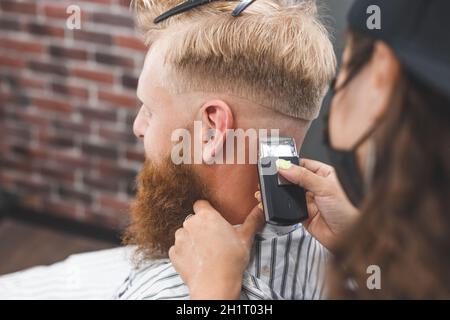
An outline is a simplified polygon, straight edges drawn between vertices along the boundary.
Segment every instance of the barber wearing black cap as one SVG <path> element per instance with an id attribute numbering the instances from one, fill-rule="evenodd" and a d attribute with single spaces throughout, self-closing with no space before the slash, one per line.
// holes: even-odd
<path id="1" fill-rule="evenodd" d="M 332 95 L 326 142 L 333 167 L 311 160 L 305 160 L 298 166 L 283 162 L 278 163 L 279 173 L 306 189 L 310 218 L 304 225 L 312 235 L 334 253 L 328 286 L 329 298 L 450 298 L 450 100 L 450 0 L 356 0 L 348 16 L 349 27 L 341 71 L 332 86 Z M 208 272 L 198 272 L 201 268 L 219 273 L 228 281 L 241 281 L 230 277 L 230 270 L 238 268 L 235 261 L 248 262 L 249 244 L 243 241 L 241 251 L 230 247 L 230 243 L 236 246 L 234 239 L 216 239 L 219 235 L 210 233 L 207 242 L 198 242 L 195 237 L 188 237 L 176 242 L 171 258 L 178 271 L 191 289 L 191 298 L 208 298 L 208 292 L 220 292 L 220 283 L 208 281 Z M 189 219 L 192 235 L 196 230 L 203 234 L 222 217 L 212 208 L 202 205 L 200 209 L 210 215 L 205 223 L 205 214 Z M 368 286 L 368 270 L 379 270 L 381 282 L 374 287 Z M 210 261 L 206 253 L 211 247 L 224 253 L 222 261 Z M 181 264 L 186 255 L 197 263 Z M 235 293 L 223 292 L 222 297 L 237 298 Z"/>

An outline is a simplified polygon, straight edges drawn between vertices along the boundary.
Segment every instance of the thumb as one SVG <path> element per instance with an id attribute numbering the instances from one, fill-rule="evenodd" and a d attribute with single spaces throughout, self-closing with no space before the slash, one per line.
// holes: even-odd
<path id="1" fill-rule="evenodd" d="M 258 231 L 261 230 L 265 223 L 264 215 L 262 211 L 257 205 L 250 213 L 247 217 L 242 225 L 238 229 L 239 234 L 241 235 L 242 239 L 248 243 L 252 242 L 253 238 Z"/>
<path id="2" fill-rule="evenodd" d="M 280 164 L 278 159 L 277 164 L 278 172 L 289 181 L 298 185 L 309 191 L 313 192 L 315 194 L 321 194 L 323 191 L 326 184 L 325 178 L 322 177 L 303 167 L 295 165 L 287 161 L 283 160 Z"/>

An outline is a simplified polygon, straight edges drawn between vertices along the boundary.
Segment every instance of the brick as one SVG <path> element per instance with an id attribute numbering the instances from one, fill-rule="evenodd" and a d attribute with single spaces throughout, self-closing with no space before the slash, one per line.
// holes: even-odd
<path id="1" fill-rule="evenodd" d="M 67 6 L 63 6 L 51 4 L 46 4 L 44 7 L 44 13 L 47 17 L 57 19 L 61 19 L 66 20 L 71 14 L 72 13 L 67 13 Z M 82 8 L 80 12 L 80 17 L 81 21 L 83 21 L 87 20 L 87 17 L 88 13 Z"/>
<path id="2" fill-rule="evenodd" d="M 23 123 L 34 126 L 48 126 L 49 124 L 49 120 L 41 115 L 40 113 L 38 114 L 24 113 L 20 115 L 20 119 Z"/>
<path id="3" fill-rule="evenodd" d="M 124 74 L 121 78 L 121 82 L 123 87 L 128 88 L 133 90 L 137 90 L 138 82 L 138 77 L 132 76 L 134 75 Z"/>
<path id="4" fill-rule="evenodd" d="M 59 132 L 63 133 L 65 132 L 79 135 L 80 134 L 84 134 L 88 135 L 90 133 L 91 129 L 89 125 L 83 122 L 80 123 L 68 120 L 58 118 L 53 121 L 52 124 L 58 133 Z"/>
<path id="5" fill-rule="evenodd" d="M 40 79 L 34 78 L 29 76 L 21 75 L 19 81 L 22 88 L 24 87 L 28 88 L 39 89 L 43 89 L 45 86 L 44 82 Z"/>
<path id="6" fill-rule="evenodd" d="M 50 4 L 46 4 L 44 7 L 44 14 L 48 17 L 52 18 L 65 19 L 69 16 L 66 12 L 66 6 L 62 6 Z"/>
<path id="7" fill-rule="evenodd" d="M 68 113 L 72 112 L 72 108 L 70 104 L 64 101 L 58 100 L 51 98 L 34 97 L 32 100 L 33 105 L 42 109 L 58 112 Z"/>
<path id="8" fill-rule="evenodd" d="M 112 39 L 110 34 L 96 32 L 80 30 L 73 30 L 74 38 L 74 39 L 82 41 L 93 42 L 97 44 L 111 45 L 112 43 Z"/>
<path id="9" fill-rule="evenodd" d="M 31 70 L 38 72 L 53 74 L 59 75 L 62 76 L 66 76 L 68 75 L 68 71 L 66 67 L 62 65 L 44 62 L 32 60 L 33 61 L 29 61 L 28 66 Z"/>
<path id="10" fill-rule="evenodd" d="M 144 160 L 141 144 L 132 132 L 132 125 L 136 111 L 136 91 L 140 63 L 148 49 L 133 29 L 132 16 L 128 10 L 129 0 L 77 0 L 81 6 L 82 30 L 66 30 L 65 22 L 70 13 L 66 13 L 67 1 L 42 0 L 0 0 L 0 30 L 4 31 L 0 36 L 0 137 L 0 189 L 6 189 L 17 194 L 22 205 L 56 215 L 60 215 L 113 228 L 121 228 L 129 221 L 127 211 L 128 200 L 134 195 L 137 171 Z M 124 107 L 121 112 L 117 107 Z"/>
<path id="11" fill-rule="evenodd" d="M 128 181 L 128 182 L 125 186 L 125 190 L 126 194 L 132 197 L 134 197 L 137 191 L 137 184 L 136 180 L 132 180 L 134 181 Z"/>
<path id="12" fill-rule="evenodd" d="M 30 101 L 27 95 L 27 92 L 21 88 L 16 85 L 11 85 L 11 92 L 2 94 L 0 94 L 0 101 L 5 104 L 9 103 L 10 104 L 18 106 L 25 106 L 29 105 Z M 17 119 L 13 119 L 11 120 L 15 120 Z"/>
<path id="13" fill-rule="evenodd" d="M 62 201 L 51 201 L 45 204 L 45 210 L 52 214 L 54 214 L 59 216 L 63 215 L 64 216 L 75 219 L 78 215 L 78 211 L 77 206 L 76 204 L 68 203 L 61 200 Z"/>
<path id="14" fill-rule="evenodd" d="M 127 94 L 121 93 L 123 94 L 115 93 L 108 92 L 101 90 L 98 92 L 98 96 L 99 100 L 105 101 L 117 106 L 131 108 L 136 108 L 138 104 L 137 98 L 135 96 Z"/>
<path id="15" fill-rule="evenodd" d="M 29 154 L 31 159 L 34 163 L 35 164 L 40 162 L 41 161 L 48 161 L 49 159 L 49 154 L 46 149 L 42 149 L 44 148 L 38 146 L 36 147 L 31 147 L 30 145 L 29 150 Z"/>
<path id="16" fill-rule="evenodd" d="M 28 157 L 29 155 L 29 150 L 26 146 L 20 145 L 15 145 L 10 148 L 12 149 L 10 149 L 13 154 L 24 157 Z"/>
<path id="17" fill-rule="evenodd" d="M 101 4 L 108 5 L 112 3 L 112 0 L 80 0 L 78 1 L 90 3 Z"/>
<path id="18" fill-rule="evenodd" d="M 96 23 L 111 25 L 111 26 L 118 27 L 118 26 L 127 28 L 132 29 L 134 28 L 134 22 L 131 16 L 129 15 L 123 15 L 115 14 L 100 12 L 94 12 L 91 16 L 91 20 Z"/>
<path id="19" fill-rule="evenodd" d="M 116 146 L 106 145 L 98 145 L 86 142 L 82 142 L 82 150 L 86 155 L 102 157 L 108 159 L 116 159 L 118 155 L 118 150 L 114 147 Z"/>
<path id="20" fill-rule="evenodd" d="M 64 37 L 64 28 L 47 25 L 38 23 L 29 23 L 26 25 L 26 29 L 32 34 L 42 36 L 46 36 L 57 37 L 61 38 Z"/>
<path id="21" fill-rule="evenodd" d="M 89 97 L 89 93 L 87 89 L 86 88 L 60 83 L 54 82 L 50 84 L 53 91 L 53 92 L 71 97 L 77 97 L 86 99 Z"/>
<path id="22" fill-rule="evenodd" d="M 137 113 L 138 110 L 128 110 L 131 112 L 127 112 L 125 122 L 126 126 L 131 127 L 135 124 L 134 123 Z"/>
<path id="23" fill-rule="evenodd" d="M 127 8 L 129 8 L 132 0 L 118 0 L 119 5 L 123 6 Z"/>
<path id="24" fill-rule="evenodd" d="M 101 137 L 106 140 L 121 142 L 126 143 L 133 143 L 137 141 L 137 139 L 134 135 L 132 131 L 132 127 L 130 127 L 128 131 L 117 130 L 106 128 L 100 127 L 98 135 Z"/>
<path id="25" fill-rule="evenodd" d="M 17 138 L 25 140 L 29 140 L 31 137 L 31 133 L 29 129 L 28 128 L 14 127 L 8 127 L 4 126 L 2 129 L 2 136 L 12 137 L 13 138 Z"/>
<path id="26" fill-rule="evenodd" d="M 118 213 L 113 213 L 105 212 L 105 210 L 99 210 L 85 209 L 86 222 L 96 225 L 100 225 L 106 228 L 117 230 L 123 230 L 130 223 L 126 221 L 129 216 L 121 213 L 117 214 Z"/>
<path id="27" fill-rule="evenodd" d="M 11 97 L 10 101 L 11 103 L 16 105 L 17 106 L 25 107 L 29 105 L 30 103 L 30 98 L 28 97 L 26 92 L 18 92 L 16 91 Z"/>
<path id="28" fill-rule="evenodd" d="M 17 68 L 23 68 L 25 67 L 25 63 L 21 58 L 8 56 L 6 55 L 0 55 L 0 66 L 4 67 Z"/>
<path id="29" fill-rule="evenodd" d="M 21 25 L 18 20 L 7 19 L 3 17 L 0 20 L 0 29 L 4 31 L 8 31 L 6 30 L 13 31 L 17 31 L 21 30 Z"/>
<path id="30" fill-rule="evenodd" d="M 119 199 L 109 196 L 105 195 L 101 195 L 98 200 L 99 203 L 102 208 L 108 208 L 121 212 L 126 212 L 129 210 L 130 204 L 128 201 L 119 200 Z"/>
<path id="31" fill-rule="evenodd" d="M 129 67 L 133 67 L 135 62 L 131 59 L 121 56 L 105 53 L 98 53 L 98 51 L 95 55 L 95 60 L 100 63 L 109 65 L 118 66 Z"/>
<path id="32" fill-rule="evenodd" d="M 114 37 L 114 41 L 115 45 L 126 48 L 132 49 L 143 52 L 143 53 L 147 51 L 148 49 L 142 40 L 136 37 L 130 36 L 126 36 L 118 35 Z"/>
<path id="33" fill-rule="evenodd" d="M 134 170 L 122 167 L 110 161 L 103 160 L 99 161 L 95 167 L 99 175 L 100 176 L 104 176 L 120 180 L 121 181 L 134 181 L 138 173 Z"/>
<path id="34" fill-rule="evenodd" d="M 34 180 L 30 179 L 16 178 L 15 184 L 19 187 L 18 188 L 24 192 L 29 193 L 36 195 L 38 194 L 42 196 L 43 195 L 47 195 L 50 193 L 51 189 L 49 185 L 46 182 Z"/>
<path id="35" fill-rule="evenodd" d="M 39 136 L 41 144 L 42 145 L 46 145 L 51 148 L 54 149 L 70 149 L 74 147 L 74 143 L 73 136 L 69 136 L 68 134 L 48 134 L 46 131 Z"/>
<path id="36" fill-rule="evenodd" d="M 90 69 L 76 68 L 72 70 L 73 75 L 77 77 L 92 81 L 110 84 L 113 84 L 114 80 L 114 78 L 113 74 L 107 72 L 88 70 Z"/>
<path id="37" fill-rule="evenodd" d="M 83 182 L 86 186 L 97 189 L 100 191 L 104 191 L 113 193 L 118 192 L 119 188 L 119 184 L 117 180 L 114 180 L 107 177 L 95 178 L 88 174 L 83 176 Z"/>
<path id="38" fill-rule="evenodd" d="M 0 46 L 7 49 L 12 49 L 21 52 L 37 53 L 41 53 L 44 51 L 44 47 L 42 43 L 37 42 L 28 40 L 29 41 L 6 38 L 1 38 L 0 41 Z"/>
<path id="39" fill-rule="evenodd" d="M 6 12 L 14 13 L 29 14 L 35 15 L 36 13 L 36 3 L 32 2 L 19 2 L 16 0 L 15 1 L 11 0 L 2 0 L 0 3 L 0 9 Z"/>
<path id="40" fill-rule="evenodd" d="M 81 202 L 85 204 L 91 204 L 93 199 L 92 195 L 87 192 L 79 191 L 73 189 L 73 188 L 65 186 L 59 186 L 57 191 L 62 200 L 73 200 Z"/>
<path id="41" fill-rule="evenodd" d="M 9 92 L 0 92 L 0 105 L 5 105 L 9 103 L 12 99 L 12 94 Z"/>
<path id="42" fill-rule="evenodd" d="M 58 58 L 66 58 L 78 60 L 86 60 L 88 55 L 87 51 L 78 49 L 59 46 L 55 45 L 50 45 L 52 46 L 49 46 L 48 50 L 51 56 Z"/>
<path id="43" fill-rule="evenodd" d="M 74 181 L 74 173 L 75 172 L 66 170 L 63 168 L 58 168 L 53 165 L 47 164 L 41 164 L 39 171 L 44 179 L 52 179 L 57 181 L 58 182 L 66 182 L 73 183 Z"/>
<path id="44" fill-rule="evenodd" d="M 68 167 L 72 169 L 89 169 L 91 166 L 91 162 L 92 162 L 90 158 L 85 156 L 71 153 L 67 150 L 54 150 L 51 154 L 51 158 L 59 163 L 62 167 L 66 168 Z"/>
<path id="45" fill-rule="evenodd" d="M 23 175 L 24 174 L 28 174 L 32 173 L 33 169 L 32 164 L 26 157 L 18 158 L 17 156 L 13 158 L 15 159 L 9 159 L 5 157 L 0 158 L 0 167 L 7 169 L 3 171 L 13 172 L 14 171 L 19 172 Z"/>
<path id="46" fill-rule="evenodd" d="M 117 114 L 115 110 L 111 109 L 104 109 L 84 107 L 78 107 L 78 111 L 82 116 L 84 121 L 93 121 L 91 122 L 100 121 L 104 121 L 115 122 L 117 119 Z"/>
<path id="47" fill-rule="evenodd" d="M 2 113 L 3 119 L 6 120 L 6 126 L 10 125 L 12 126 L 16 125 L 13 123 L 16 122 L 18 119 L 18 115 L 17 110 L 16 110 L 12 108 L 7 108 L 9 109 L 4 109 Z M 1 130 L 4 127 L 0 127 Z"/>
<path id="48" fill-rule="evenodd" d="M 134 161 L 141 163 L 143 163 L 145 159 L 144 152 L 133 150 L 127 150 L 125 154 L 127 160 Z"/>

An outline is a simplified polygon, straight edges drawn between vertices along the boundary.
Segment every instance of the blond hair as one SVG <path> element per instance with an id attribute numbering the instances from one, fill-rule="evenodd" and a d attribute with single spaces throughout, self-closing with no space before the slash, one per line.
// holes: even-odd
<path id="1" fill-rule="evenodd" d="M 332 45 L 327 30 L 319 19 L 315 3 L 311 1 L 269 0 L 257 0 L 238 17 L 232 17 L 231 13 L 239 1 L 215 1 L 170 18 L 158 24 L 153 23 L 154 18 L 183 1 L 179 0 L 134 0 L 132 5 L 135 9 L 137 25 L 143 33 L 147 44 L 150 44 L 162 35 L 171 34 L 170 46 L 166 54 L 166 60 L 177 73 L 177 77 L 182 79 L 183 90 L 202 90 L 212 92 L 220 91 L 243 97 L 286 115 L 307 120 L 316 119 L 329 82 L 335 71 L 336 61 Z"/>

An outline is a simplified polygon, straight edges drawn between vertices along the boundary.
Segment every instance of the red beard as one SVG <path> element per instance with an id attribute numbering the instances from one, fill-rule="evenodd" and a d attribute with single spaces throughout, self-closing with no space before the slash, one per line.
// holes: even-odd
<path id="1" fill-rule="evenodd" d="M 138 177 L 138 188 L 136 197 L 130 208 L 131 224 L 127 229 L 124 236 L 124 243 L 128 245 L 138 245 L 137 256 L 140 261 L 152 259 L 167 258 L 169 249 L 174 243 L 174 235 L 176 230 L 181 227 L 186 217 L 193 212 L 193 205 L 195 201 L 202 199 L 210 200 L 206 191 L 206 187 L 190 165 L 174 165 L 169 156 L 162 164 L 155 164 L 148 160 L 145 161 L 144 166 Z"/>

